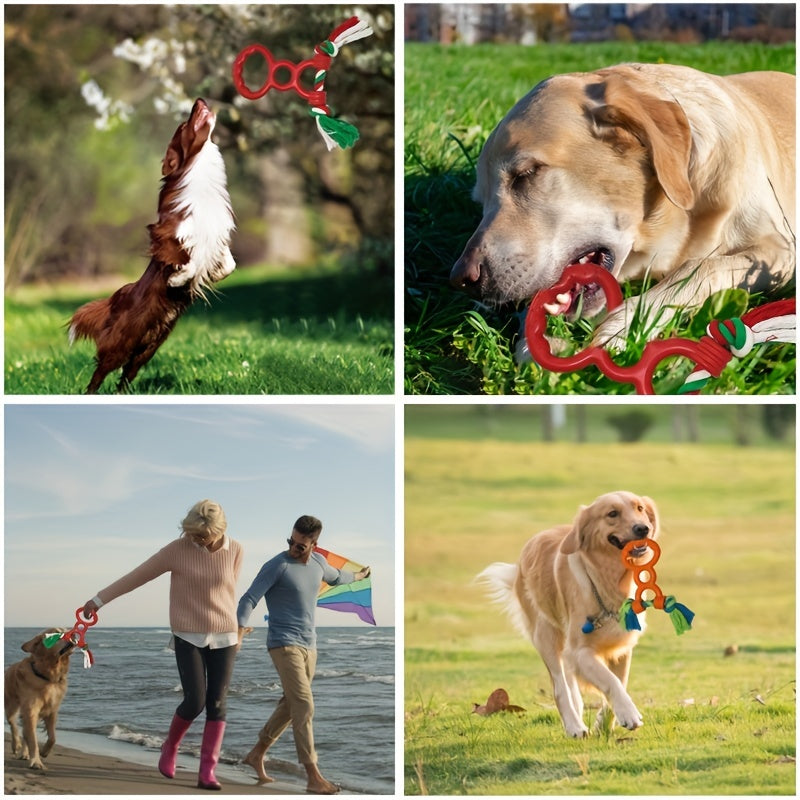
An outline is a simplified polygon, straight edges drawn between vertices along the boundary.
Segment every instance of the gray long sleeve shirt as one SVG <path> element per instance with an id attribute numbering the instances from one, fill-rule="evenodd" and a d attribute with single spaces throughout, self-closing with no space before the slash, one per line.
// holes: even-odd
<path id="1" fill-rule="evenodd" d="M 320 554 L 312 553 L 306 564 L 289 556 L 287 552 L 282 552 L 264 564 L 250 587 L 240 599 L 237 612 L 238 624 L 242 627 L 246 626 L 252 612 L 263 596 L 266 602 L 269 616 L 267 648 L 295 645 L 311 649 L 316 648 L 315 616 L 316 602 L 322 582 L 332 585 L 351 583 L 355 578 L 353 572 L 332 568 Z"/>

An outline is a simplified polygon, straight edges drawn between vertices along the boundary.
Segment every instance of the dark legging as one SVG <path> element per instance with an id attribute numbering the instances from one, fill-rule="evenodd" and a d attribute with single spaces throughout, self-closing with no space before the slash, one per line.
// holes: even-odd
<path id="1" fill-rule="evenodd" d="M 177 715 L 186 720 L 194 720 L 205 708 L 207 721 L 225 721 L 227 694 L 234 664 L 237 646 L 214 649 L 207 647 L 199 648 L 176 636 L 174 640 L 177 665 L 184 694 L 183 701 L 176 710 Z"/>

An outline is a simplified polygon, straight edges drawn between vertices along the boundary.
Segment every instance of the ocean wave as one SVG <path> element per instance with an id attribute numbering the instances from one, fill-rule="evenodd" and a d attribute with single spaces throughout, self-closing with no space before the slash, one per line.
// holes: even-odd
<path id="1" fill-rule="evenodd" d="M 394 675 L 375 675 L 354 673 L 354 677 L 358 677 L 363 679 L 369 683 L 381 683 L 389 685 L 394 685 L 395 681 Z"/>
<path id="2" fill-rule="evenodd" d="M 132 731 L 122 726 L 114 724 L 107 736 L 111 740 L 122 741 L 153 749 L 158 749 L 163 742 L 163 738 L 149 734 Z"/>
<path id="3" fill-rule="evenodd" d="M 315 677 L 318 678 L 340 678 L 348 676 L 353 673 L 348 671 L 334 670 L 329 669 L 325 670 L 321 670 L 317 669 Z"/>

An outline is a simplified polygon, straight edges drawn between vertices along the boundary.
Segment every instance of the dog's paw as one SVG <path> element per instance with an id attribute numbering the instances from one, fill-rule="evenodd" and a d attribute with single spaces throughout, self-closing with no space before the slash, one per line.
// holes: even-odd
<path id="1" fill-rule="evenodd" d="M 575 724 L 565 724 L 565 728 L 567 735 L 571 738 L 585 738 L 589 736 L 589 731 L 587 727 L 581 723 Z"/>
<path id="2" fill-rule="evenodd" d="M 46 771 L 46 768 L 40 757 L 37 757 L 31 760 L 28 765 L 30 769 L 38 770 L 42 771 Z"/>
<path id="3" fill-rule="evenodd" d="M 182 286 L 190 282 L 195 276 L 197 272 L 197 267 L 191 261 L 183 265 L 175 265 L 173 274 L 167 280 L 168 285 L 174 287 Z"/>
<path id="4" fill-rule="evenodd" d="M 643 725 L 643 717 L 631 700 L 629 698 L 624 702 L 615 704 L 614 709 L 614 713 L 620 725 L 629 730 L 634 730 Z"/>
<path id="5" fill-rule="evenodd" d="M 592 338 L 592 345 L 600 347 L 615 352 L 621 352 L 625 350 L 627 346 L 627 329 L 628 327 L 625 314 L 618 309 L 609 314 L 607 318 L 597 327 Z"/>
<path id="6" fill-rule="evenodd" d="M 232 273 L 235 269 L 236 265 L 235 261 L 229 251 L 224 259 L 209 270 L 209 277 L 212 282 L 218 282 L 222 280 Z"/>

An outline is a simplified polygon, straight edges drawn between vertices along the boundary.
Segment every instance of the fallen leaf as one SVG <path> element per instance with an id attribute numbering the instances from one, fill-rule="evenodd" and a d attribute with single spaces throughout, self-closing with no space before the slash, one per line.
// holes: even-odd
<path id="1" fill-rule="evenodd" d="M 519 706 L 509 704 L 509 696 L 505 689 L 500 688 L 491 693 L 485 704 L 481 704 L 473 703 L 473 713 L 483 716 L 486 716 L 503 711 L 514 712 L 518 713 L 525 712 L 525 709 Z"/>

